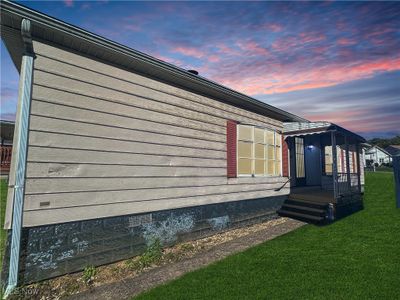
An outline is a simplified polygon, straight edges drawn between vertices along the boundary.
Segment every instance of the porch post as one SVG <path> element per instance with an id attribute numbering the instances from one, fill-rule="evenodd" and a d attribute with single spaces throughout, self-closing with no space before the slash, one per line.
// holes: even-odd
<path id="1" fill-rule="evenodd" d="M 337 184 L 338 184 L 337 165 L 337 158 L 336 139 L 335 131 L 331 131 L 331 135 L 332 153 L 333 164 L 332 169 L 333 185 L 334 195 L 334 199 L 337 199 L 338 197 L 338 188 Z"/>
<path id="2" fill-rule="evenodd" d="M 357 168 L 357 172 L 358 188 L 358 192 L 361 193 L 361 168 L 360 163 L 361 165 L 360 159 L 360 155 L 359 151 L 360 151 L 359 143 L 356 143 L 356 152 Z"/>
<path id="3" fill-rule="evenodd" d="M 349 146 L 347 138 L 347 136 L 344 136 L 345 143 L 346 157 L 346 163 L 347 181 L 348 191 L 350 194 L 351 190 L 351 180 L 350 169 L 349 152 Z"/>

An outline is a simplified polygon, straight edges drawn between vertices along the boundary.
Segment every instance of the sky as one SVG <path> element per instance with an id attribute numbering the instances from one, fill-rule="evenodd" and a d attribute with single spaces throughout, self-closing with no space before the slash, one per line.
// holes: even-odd
<path id="1" fill-rule="evenodd" d="M 176 2 L 68 1 L 51 2 L 21 1 L 24 5 L 163 60 L 185 69 L 196 69 L 200 75 L 272 105 L 314 121 L 329 121 L 345 127 L 367 138 L 380 137 L 389 137 L 400 134 L 400 2 Z M 15 119 L 18 84 L 18 75 L 2 41 L 1 48 L 1 119 Z"/>

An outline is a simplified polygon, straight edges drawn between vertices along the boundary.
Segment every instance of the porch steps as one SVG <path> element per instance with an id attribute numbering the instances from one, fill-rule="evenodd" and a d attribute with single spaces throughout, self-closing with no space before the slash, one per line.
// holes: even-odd
<path id="1" fill-rule="evenodd" d="M 278 215 L 292 218 L 311 223 L 317 224 L 321 224 L 325 222 L 328 208 L 328 204 L 322 203 L 318 203 L 301 200 L 296 200 L 288 198 L 284 203 L 281 208 L 278 212 Z"/>

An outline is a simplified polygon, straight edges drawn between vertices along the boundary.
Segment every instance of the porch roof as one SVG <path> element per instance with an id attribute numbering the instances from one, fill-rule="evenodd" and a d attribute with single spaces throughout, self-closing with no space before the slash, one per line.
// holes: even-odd
<path id="1" fill-rule="evenodd" d="M 283 132 L 285 137 L 300 136 L 315 134 L 321 134 L 329 132 L 334 131 L 341 133 L 341 134 L 349 137 L 357 142 L 363 143 L 367 141 L 362 137 L 353 132 L 333 123 L 325 121 L 319 121 L 317 122 L 290 122 L 284 123 L 284 128 Z"/>

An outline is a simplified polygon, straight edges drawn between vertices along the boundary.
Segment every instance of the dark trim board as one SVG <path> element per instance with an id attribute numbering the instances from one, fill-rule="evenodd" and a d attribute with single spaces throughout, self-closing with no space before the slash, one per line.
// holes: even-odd
<path id="1" fill-rule="evenodd" d="M 93 265 L 97 266 L 107 264 L 132 257 L 141 254 L 154 239 L 159 239 L 163 245 L 170 245 L 211 235 L 228 229 L 261 222 L 276 217 L 276 212 L 281 206 L 287 196 L 276 196 L 267 198 L 238 201 L 167 210 L 147 213 L 82 221 L 35 227 L 23 228 L 22 236 L 20 274 L 20 283 L 25 284 L 43 280 L 82 270 L 86 265 Z M 9 229 L 2 272 L 2 278 L 6 283 L 9 260 L 11 231 Z"/>

